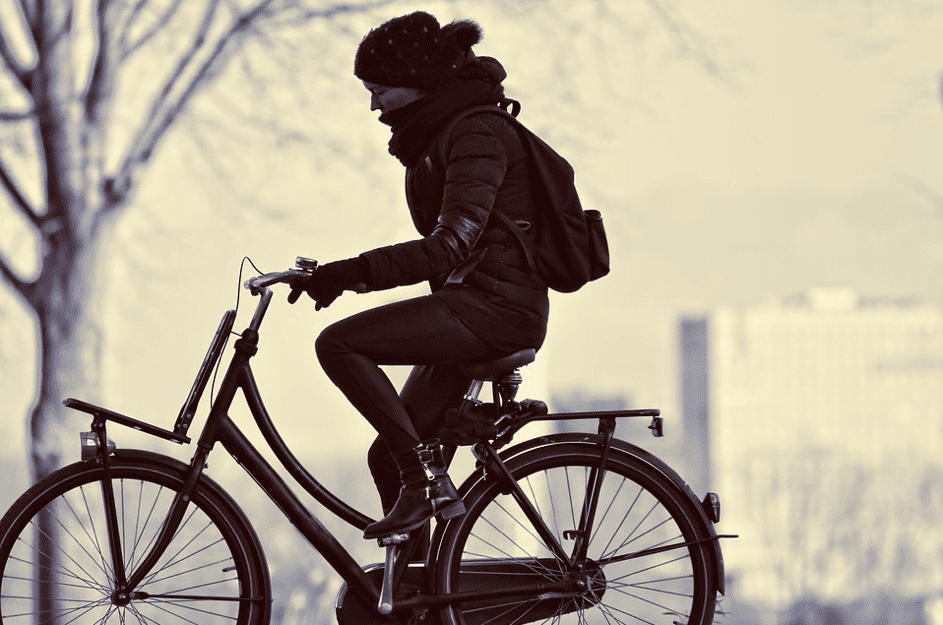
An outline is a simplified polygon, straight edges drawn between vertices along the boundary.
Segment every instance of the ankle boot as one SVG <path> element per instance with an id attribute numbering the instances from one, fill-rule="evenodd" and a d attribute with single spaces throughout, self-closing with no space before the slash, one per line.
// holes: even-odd
<path id="1" fill-rule="evenodd" d="M 364 533 L 366 539 L 377 538 L 398 533 L 404 533 L 419 527 L 438 514 L 447 520 L 465 513 L 465 507 L 448 475 L 438 439 L 427 443 L 422 443 L 408 452 L 391 454 L 399 469 L 402 483 L 398 499 L 389 514 L 383 519 L 366 527 Z"/>

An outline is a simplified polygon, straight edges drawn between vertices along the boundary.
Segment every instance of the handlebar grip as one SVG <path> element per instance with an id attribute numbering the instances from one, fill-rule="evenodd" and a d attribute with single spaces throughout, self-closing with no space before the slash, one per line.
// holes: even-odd
<path id="1" fill-rule="evenodd" d="M 289 278 L 299 274 L 301 270 L 295 269 L 291 269 L 286 271 L 265 274 L 251 278 L 245 281 L 243 286 L 247 289 L 254 295 L 258 295 L 260 291 L 273 284 L 282 282 L 286 282 Z"/>

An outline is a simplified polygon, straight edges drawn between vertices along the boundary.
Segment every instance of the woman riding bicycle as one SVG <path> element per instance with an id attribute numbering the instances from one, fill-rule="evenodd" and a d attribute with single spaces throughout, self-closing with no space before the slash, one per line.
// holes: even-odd
<path id="1" fill-rule="evenodd" d="M 450 130 L 444 150 L 442 133 L 457 115 L 471 107 L 504 102 L 504 69 L 496 59 L 476 56 L 471 49 L 483 37 L 477 23 L 459 20 L 440 28 L 436 18 L 422 11 L 390 20 L 367 33 L 356 52 L 354 72 L 371 94 L 371 110 L 380 110 L 379 120 L 392 128 L 389 150 L 406 168 L 406 200 L 415 225 L 422 238 L 364 252 L 357 257 L 327 264 L 292 283 L 292 302 L 305 290 L 320 309 L 328 306 L 346 290 L 362 285 L 373 291 L 429 281 L 432 294 L 371 309 L 326 327 L 316 342 L 317 355 L 326 374 L 379 433 L 367 456 L 386 517 L 365 529 L 365 539 L 415 530 L 439 513 L 448 519 L 465 511 L 449 476 L 436 438 L 447 408 L 456 406 L 471 380 L 459 366 L 493 359 L 521 349 L 540 348 L 545 337 L 549 310 L 547 287 L 529 265 L 524 249 L 493 214 L 501 213 L 525 229 L 534 222 L 535 209 L 524 150 L 513 124 L 497 115 L 472 115 L 461 120 Z M 399 395 L 380 365 L 411 365 L 415 366 Z"/>

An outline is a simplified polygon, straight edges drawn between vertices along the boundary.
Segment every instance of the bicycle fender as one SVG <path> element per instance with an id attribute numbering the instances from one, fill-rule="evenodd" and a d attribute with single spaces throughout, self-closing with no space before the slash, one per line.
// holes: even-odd
<path id="1" fill-rule="evenodd" d="M 704 531 L 711 540 L 716 568 L 716 577 L 718 592 L 725 595 L 725 567 L 721 547 L 713 524 L 708 518 L 700 502 L 689 486 L 678 473 L 661 460 L 646 450 L 620 439 L 612 438 L 611 443 L 612 447 L 635 458 L 674 483 L 687 498 L 701 520 Z M 595 446 L 601 445 L 603 437 L 596 434 L 572 432 L 574 433 L 557 433 L 538 437 L 525 441 L 499 452 L 500 457 L 504 463 L 524 453 L 543 447 L 559 444 L 580 443 Z M 434 566 L 447 524 L 437 524 L 430 544 L 428 566 Z M 463 498 L 481 481 L 485 479 L 483 468 L 479 466 L 459 487 L 459 494 Z"/>
<path id="2" fill-rule="evenodd" d="M 190 466 L 181 461 L 165 455 L 140 449 L 129 449 L 117 448 L 113 454 L 115 458 L 126 459 L 144 460 L 158 464 L 178 473 L 186 473 Z"/>

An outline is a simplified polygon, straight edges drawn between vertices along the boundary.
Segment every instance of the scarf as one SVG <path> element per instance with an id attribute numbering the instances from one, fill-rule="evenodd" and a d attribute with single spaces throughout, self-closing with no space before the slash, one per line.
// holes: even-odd
<path id="1" fill-rule="evenodd" d="M 499 62 L 488 57 L 480 57 L 462 67 L 453 79 L 442 88 L 411 104 L 382 114 L 378 119 L 391 127 L 392 136 L 389 142 L 389 152 L 407 167 L 415 166 L 425 149 L 454 116 L 461 111 L 474 106 L 500 103 L 504 97 L 504 90 L 501 83 L 507 75 Z"/>

